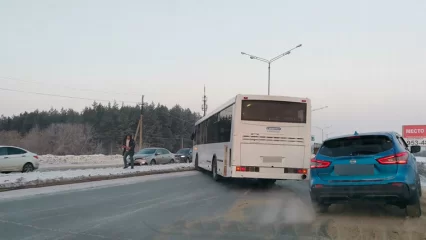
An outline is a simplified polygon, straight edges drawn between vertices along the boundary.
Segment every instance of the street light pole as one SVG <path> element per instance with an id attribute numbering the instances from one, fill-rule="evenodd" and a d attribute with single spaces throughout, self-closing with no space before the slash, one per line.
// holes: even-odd
<path id="1" fill-rule="evenodd" d="M 271 63 L 269 61 L 268 66 L 268 95 L 270 95 L 270 67 Z"/>
<path id="2" fill-rule="evenodd" d="M 333 127 L 330 125 L 322 128 L 315 126 L 313 127 L 320 129 L 322 133 L 322 143 L 324 140 L 324 130 Z"/>
<path id="3" fill-rule="evenodd" d="M 268 95 L 270 95 L 270 71 L 271 63 L 281 58 L 282 57 L 291 53 L 291 51 L 302 46 L 302 44 L 300 44 L 295 47 L 282 54 L 279 55 L 269 60 L 252 55 L 244 52 L 241 52 L 242 55 L 246 55 L 250 57 L 250 59 L 253 59 L 258 60 L 263 62 L 268 63 Z"/>

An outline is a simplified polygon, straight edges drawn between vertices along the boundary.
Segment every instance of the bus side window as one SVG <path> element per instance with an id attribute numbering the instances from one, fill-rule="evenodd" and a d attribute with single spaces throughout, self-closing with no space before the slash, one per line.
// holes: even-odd
<path id="1" fill-rule="evenodd" d="M 199 144 L 201 144 L 201 134 L 202 136 L 200 129 L 201 131 L 201 124 L 199 124 L 196 128 L 196 135 L 195 133 L 196 142 L 197 146 Z"/>

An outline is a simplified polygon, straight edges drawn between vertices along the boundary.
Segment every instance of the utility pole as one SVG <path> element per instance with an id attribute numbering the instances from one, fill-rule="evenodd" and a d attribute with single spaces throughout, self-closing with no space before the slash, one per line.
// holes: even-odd
<path id="1" fill-rule="evenodd" d="M 144 95 L 142 95 L 141 104 L 140 122 L 140 135 L 139 144 L 141 150 L 143 147 L 143 119 L 144 102 Z"/>
<path id="2" fill-rule="evenodd" d="M 139 119 L 135 135 L 135 141 L 137 138 L 139 133 L 139 148 L 141 149 L 143 148 L 142 144 L 143 144 L 143 125 L 143 119 L 144 101 L 144 96 L 143 94 L 141 100 L 140 115 L 140 119 Z"/>
<path id="3" fill-rule="evenodd" d="M 202 106 L 203 116 L 205 116 L 207 111 L 208 106 L 207 103 L 206 89 L 204 84 L 204 94 L 202 98 L 203 105 Z"/>
<path id="4" fill-rule="evenodd" d="M 181 136 L 181 148 L 184 148 L 183 136 L 182 138 Z"/>

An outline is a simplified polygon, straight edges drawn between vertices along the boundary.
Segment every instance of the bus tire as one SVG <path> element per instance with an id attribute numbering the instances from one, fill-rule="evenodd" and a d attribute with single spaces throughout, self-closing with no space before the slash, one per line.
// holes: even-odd
<path id="1" fill-rule="evenodd" d="M 212 178 L 216 181 L 217 181 L 221 178 L 220 177 L 217 173 L 217 162 L 215 158 L 214 158 L 212 162 Z"/>
<path id="2" fill-rule="evenodd" d="M 198 155 L 197 153 L 195 160 L 195 165 L 194 163 L 195 169 L 195 170 L 200 171 L 200 169 L 198 165 Z"/>

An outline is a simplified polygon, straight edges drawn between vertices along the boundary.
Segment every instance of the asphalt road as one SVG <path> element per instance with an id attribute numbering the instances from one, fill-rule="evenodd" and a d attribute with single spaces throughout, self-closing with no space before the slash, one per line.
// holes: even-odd
<path id="1" fill-rule="evenodd" d="M 64 192 L 16 199 L 0 200 L 0 239 L 68 240 L 73 239 L 218 239 L 418 239 L 412 236 L 425 237 L 425 219 L 405 219 L 401 211 L 379 207 L 337 207 L 328 214 L 321 216 L 315 216 L 312 211 L 307 190 L 307 182 L 281 181 L 271 188 L 264 188 L 253 183 L 236 181 L 214 182 L 209 175 L 197 172 L 187 172 L 157 178 L 150 181 L 133 182 L 130 184 Z"/>

